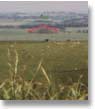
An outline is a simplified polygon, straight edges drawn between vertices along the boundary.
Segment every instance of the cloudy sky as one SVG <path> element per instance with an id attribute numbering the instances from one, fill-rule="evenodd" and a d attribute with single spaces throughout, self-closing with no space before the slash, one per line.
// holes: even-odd
<path id="1" fill-rule="evenodd" d="M 77 1 L 79 2 L 72 1 L 74 2 L 70 1 L 65 1 L 67 2 L 61 1 L 38 1 L 40 2 L 36 1 L 31 1 L 29 2 L 25 1 L 27 2 L 23 1 L 24 2 L 18 1 L 13 1 L 15 2 L 9 1 L 7 1 L 3 2 L 5 1 L 1 2 L 0 0 L 0 12 L 37 12 L 41 11 L 39 12 L 48 11 L 63 11 L 70 12 L 68 11 L 83 13 L 87 13 L 88 11 L 88 2 L 84 1 Z"/>

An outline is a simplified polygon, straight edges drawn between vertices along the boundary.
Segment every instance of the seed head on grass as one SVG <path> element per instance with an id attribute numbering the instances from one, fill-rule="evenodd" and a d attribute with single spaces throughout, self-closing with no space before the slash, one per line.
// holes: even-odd
<path id="1" fill-rule="evenodd" d="M 43 74 L 47 81 L 50 86 L 51 82 L 47 74 L 47 73 L 42 65 L 41 64 L 41 69 Z"/>
<path id="2" fill-rule="evenodd" d="M 18 66 L 19 59 L 18 58 L 18 53 L 16 49 L 14 50 L 15 54 L 15 74 L 17 74 Z"/>

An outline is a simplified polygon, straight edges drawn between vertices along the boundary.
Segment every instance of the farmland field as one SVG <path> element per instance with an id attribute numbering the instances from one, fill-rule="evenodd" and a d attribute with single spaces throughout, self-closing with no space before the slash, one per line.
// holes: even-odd
<path id="1" fill-rule="evenodd" d="M 85 80 L 86 84 L 87 82 L 87 71 L 85 72 L 84 70 L 87 70 L 87 66 L 88 66 L 87 61 L 87 43 L 86 41 L 82 41 L 80 42 L 41 42 L 38 43 L 34 42 L 22 42 L 16 43 L 16 47 L 19 54 L 19 73 L 20 73 L 24 65 L 28 66 L 27 67 L 27 70 L 25 74 L 25 76 L 27 79 L 31 79 L 32 75 L 31 71 L 32 72 L 36 72 L 35 71 L 37 67 L 37 66 L 41 60 L 43 60 L 43 64 L 47 72 L 51 73 L 57 76 L 59 80 L 59 77 L 63 77 L 62 81 L 64 81 L 64 76 L 68 75 L 67 78 L 69 79 L 71 77 L 75 77 L 74 80 L 77 80 L 81 72 L 81 74 L 83 74 L 86 79 Z M 8 76 L 8 60 L 7 51 L 8 47 L 12 46 L 15 43 L 11 42 L 1 42 L 0 45 L 0 78 L 1 80 L 5 78 L 4 77 Z M 83 72 L 82 71 L 78 73 L 77 74 L 77 70 L 81 70 L 79 69 L 83 69 Z M 73 72 L 68 72 L 71 70 Z M 64 72 L 67 71 L 67 73 Z M 76 71 L 73 71 L 74 70 Z"/>
<path id="2" fill-rule="evenodd" d="M 10 84 L 9 85 L 9 91 L 7 85 L 4 86 L 6 87 L 1 89 L 3 90 L 0 90 L 1 95 L 0 94 L 0 99 L 65 99 L 70 100 L 70 99 L 74 100 L 75 99 L 83 100 L 87 99 L 88 89 L 88 44 L 87 40 L 77 40 L 77 41 L 73 39 L 72 41 L 51 41 L 47 42 L 43 41 L 35 42 L 24 42 L 26 41 L 20 42 L 0 42 L 0 82 L 7 81 L 9 78 L 9 82 L 5 84 Z M 28 81 L 29 83 L 27 84 L 31 84 L 32 79 L 35 83 L 36 80 L 38 86 L 37 87 L 34 92 L 37 92 L 38 96 L 36 95 L 38 97 L 34 97 L 35 93 L 30 91 L 33 89 L 29 91 L 29 87 L 32 88 L 32 85 L 24 89 L 26 94 L 23 94 L 23 97 L 22 95 L 23 91 L 22 90 L 23 85 L 19 85 L 24 83 L 19 82 L 22 79 L 16 79 L 17 77 L 21 77 L 25 82 L 26 80 L 25 84 L 26 86 Z M 18 88 L 14 88 L 14 90 L 18 90 L 13 92 L 16 94 L 11 94 L 11 90 L 13 90 L 12 85 L 11 78 L 12 76 L 9 75 L 18 75 L 12 81 L 16 81 L 13 86 Z M 47 90 L 50 91 L 48 97 L 47 96 L 42 94 L 47 93 Z M 48 87 L 47 83 L 52 84 L 52 87 L 51 85 L 53 91 L 51 91 L 50 84 Z M 7 94 L 6 96 L 5 89 L 7 90 Z M 62 90 L 67 89 L 61 92 L 59 91 Z M 43 84 L 40 87 L 39 85 Z M 60 98 L 59 94 L 60 95 L 62 96 Z M 0 87 L 2 87 L 1 83 Z M 65 95 L 63 92 L 65 91 Z M 30 95 L 30 94 L 32 94 L 34 95 Z M 40 66 L 41 68 L 38 67 Z M 35 86 L 34 84 L 33 87 Z M 75 88 L 78 87 L 77 89 Z"/>

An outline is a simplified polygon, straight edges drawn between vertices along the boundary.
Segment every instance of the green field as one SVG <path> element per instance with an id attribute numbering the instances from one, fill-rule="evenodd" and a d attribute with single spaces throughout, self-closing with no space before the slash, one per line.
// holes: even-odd
<path id="1" fill-rule="evenodd" d="M 16 75 L 23 78 L 26 81 L 30 81 L 33 79 L 34 81 L 38 81 L 39 83 L 43 83 L 43 87 L 36 89 L 37 93 L 39 94 L 40 98 L 36 97 L 36 98 L 31 97 L 21 98 L 17 96 L 15 97 L 11 97 L 7 95 L 4 95 L 8 97 L 5 97 L 5 98 L 1 96 L 0 98 L 5 99 L 52 99 L 52 97 L 51 96 L 47 98 L 41 98 L 43 92 L 46 92 L 47 88 L 44 89 L 44 87 L 47 87 L 47 82 L 51 81 L 50 82 L 54 85 L 52 87 L 57 89 L 57 93 L 58 91 L 58 87 L 62 85 L 65 85 L 66 87 L 76 83 L 77 83 L 79 79 L 82 85 L 83 83 L 85 87 L 88 87 L 88 45 L 87 41 L 66 41 L 62 42 L 0 42 L 0 78 L 1 84 L 5 79 L 5 81 L 10 78 L 10 71 L 13 75 L 15 72 L 15 66 L 17 69 L 17 73 Z M 83 98 L 82 97 L 86 95 L 87 96 L 88 89 L 83 87 L 81 97 L 78 99 L 86 99 L 85 97 Z M 65 98 L 65 94 L 64 93 L 61 98 L 57 95 L 58 96 L 53 99 L 77 99 L 79 98 L 77 97 Z M 18 55 L 17 59 L 18 61 L 17 68 L 15 64 L 16 62 L 16 57 L 14 51 L 15 48 Z M 40 64 L 43 66 L 44 70 L 44 71 L 39 68 L 39 70 L 37 70 L 39 65 Z M 71 91 L 74 95 L 73 89 L 74 88 L 70 88 Z M 0 93 L 3 93 L 2 90 Z M 11 64 L 11 68 L 10 66 L 9 64 Z M 25 89 L 26 90 L 27 90 L 26 86 Z M 71 87 L 75 87 L 75 84 L 74 86 Z M 81 77 L 81 81 L 80 79 Z"/>
<path id="2" fill-rule="evenodd" d="M 80 42 L 42 42 L 44 43 L 38 42 L 40 43 L 32 42 L 30 43 L 26 42 L 16 43 L 16 48 L 19 54 L 19 72 L 21 72 L 20 70 L 22 69 L 23 65 L 26 65 L 27 67 L 27 74 L 25 74 L 28 79 L 31 79 L 32 73 L 30 72 L 35 72 L 38 65 L 41 60 L 43 60 L 43 64 L 47 72 L 55 74 L 58 74 L 60 76 L 62 74 L 63 74 L 67 75 L 63 72 L 67 71 L 74 70 L 86 69 L 87 70 L 88 63 L 87 62 L 88 57 L 87 54 L 87 43 L 86 41 L 82 41 Z M 6 42 L 6 43 L 1 42 L 0 45 L 0 75 L 6 75 L 5 76 L 9 73 L 5 72 L 8 71 L 8 65 L 6 64 L 8 63 L 7 48 L 15 44 L 11 42 L 10 43 Z M 74 76 L 76 72 L 70 76 Z M 3 78 L 0 76 L 1 80 Z M 76 80 L 78 79 L 76 78 L 75 78 Z M 83 73 L 82 71 L 81 73 Z"/>

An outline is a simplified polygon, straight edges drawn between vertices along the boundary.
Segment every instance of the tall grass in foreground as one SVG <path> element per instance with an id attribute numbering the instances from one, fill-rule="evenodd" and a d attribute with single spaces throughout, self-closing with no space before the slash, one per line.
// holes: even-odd
<path id="1" fill-rule="evenodd" d="M 19 65 L 19 61 L 20 61 L 18 52 L 16 48 L 16 43 L 15 45 L 11 45 L 8 49 L 8 61 L 9 71 L 8 71 L 10 75 L 9 74 L 9 78 L 0 83 L 0 99 L 9 100 L 30 100 L 28 99 L 37 100 L 86 100 L 88 95 L 87 94 L 87 88 L 81 81 L 81 80 L 83 77 L 83 75 L 80 75 L 79 80 L 77 82 L 73 82 L 71 85 L 67 85 L 63 83 L 63 84 L 61 83 L 57 85 L 56 84 L 56 79 L 54 82 L 54 77 L 51 77 L 48 73 L 43 66 L 43 60 L 40 61 L 36 70 L 36 72 L 32 72 L 33 74 L 32 79 L 30 80 L 25 80 L 23 75 L 25 71 L 23 67 L 22 73 L 21 71 L 20 74 L 18 70 Z M 43 81 L 40 81 L 35 77 L 39 75 L 40 72 L 44 79 Z"/>

